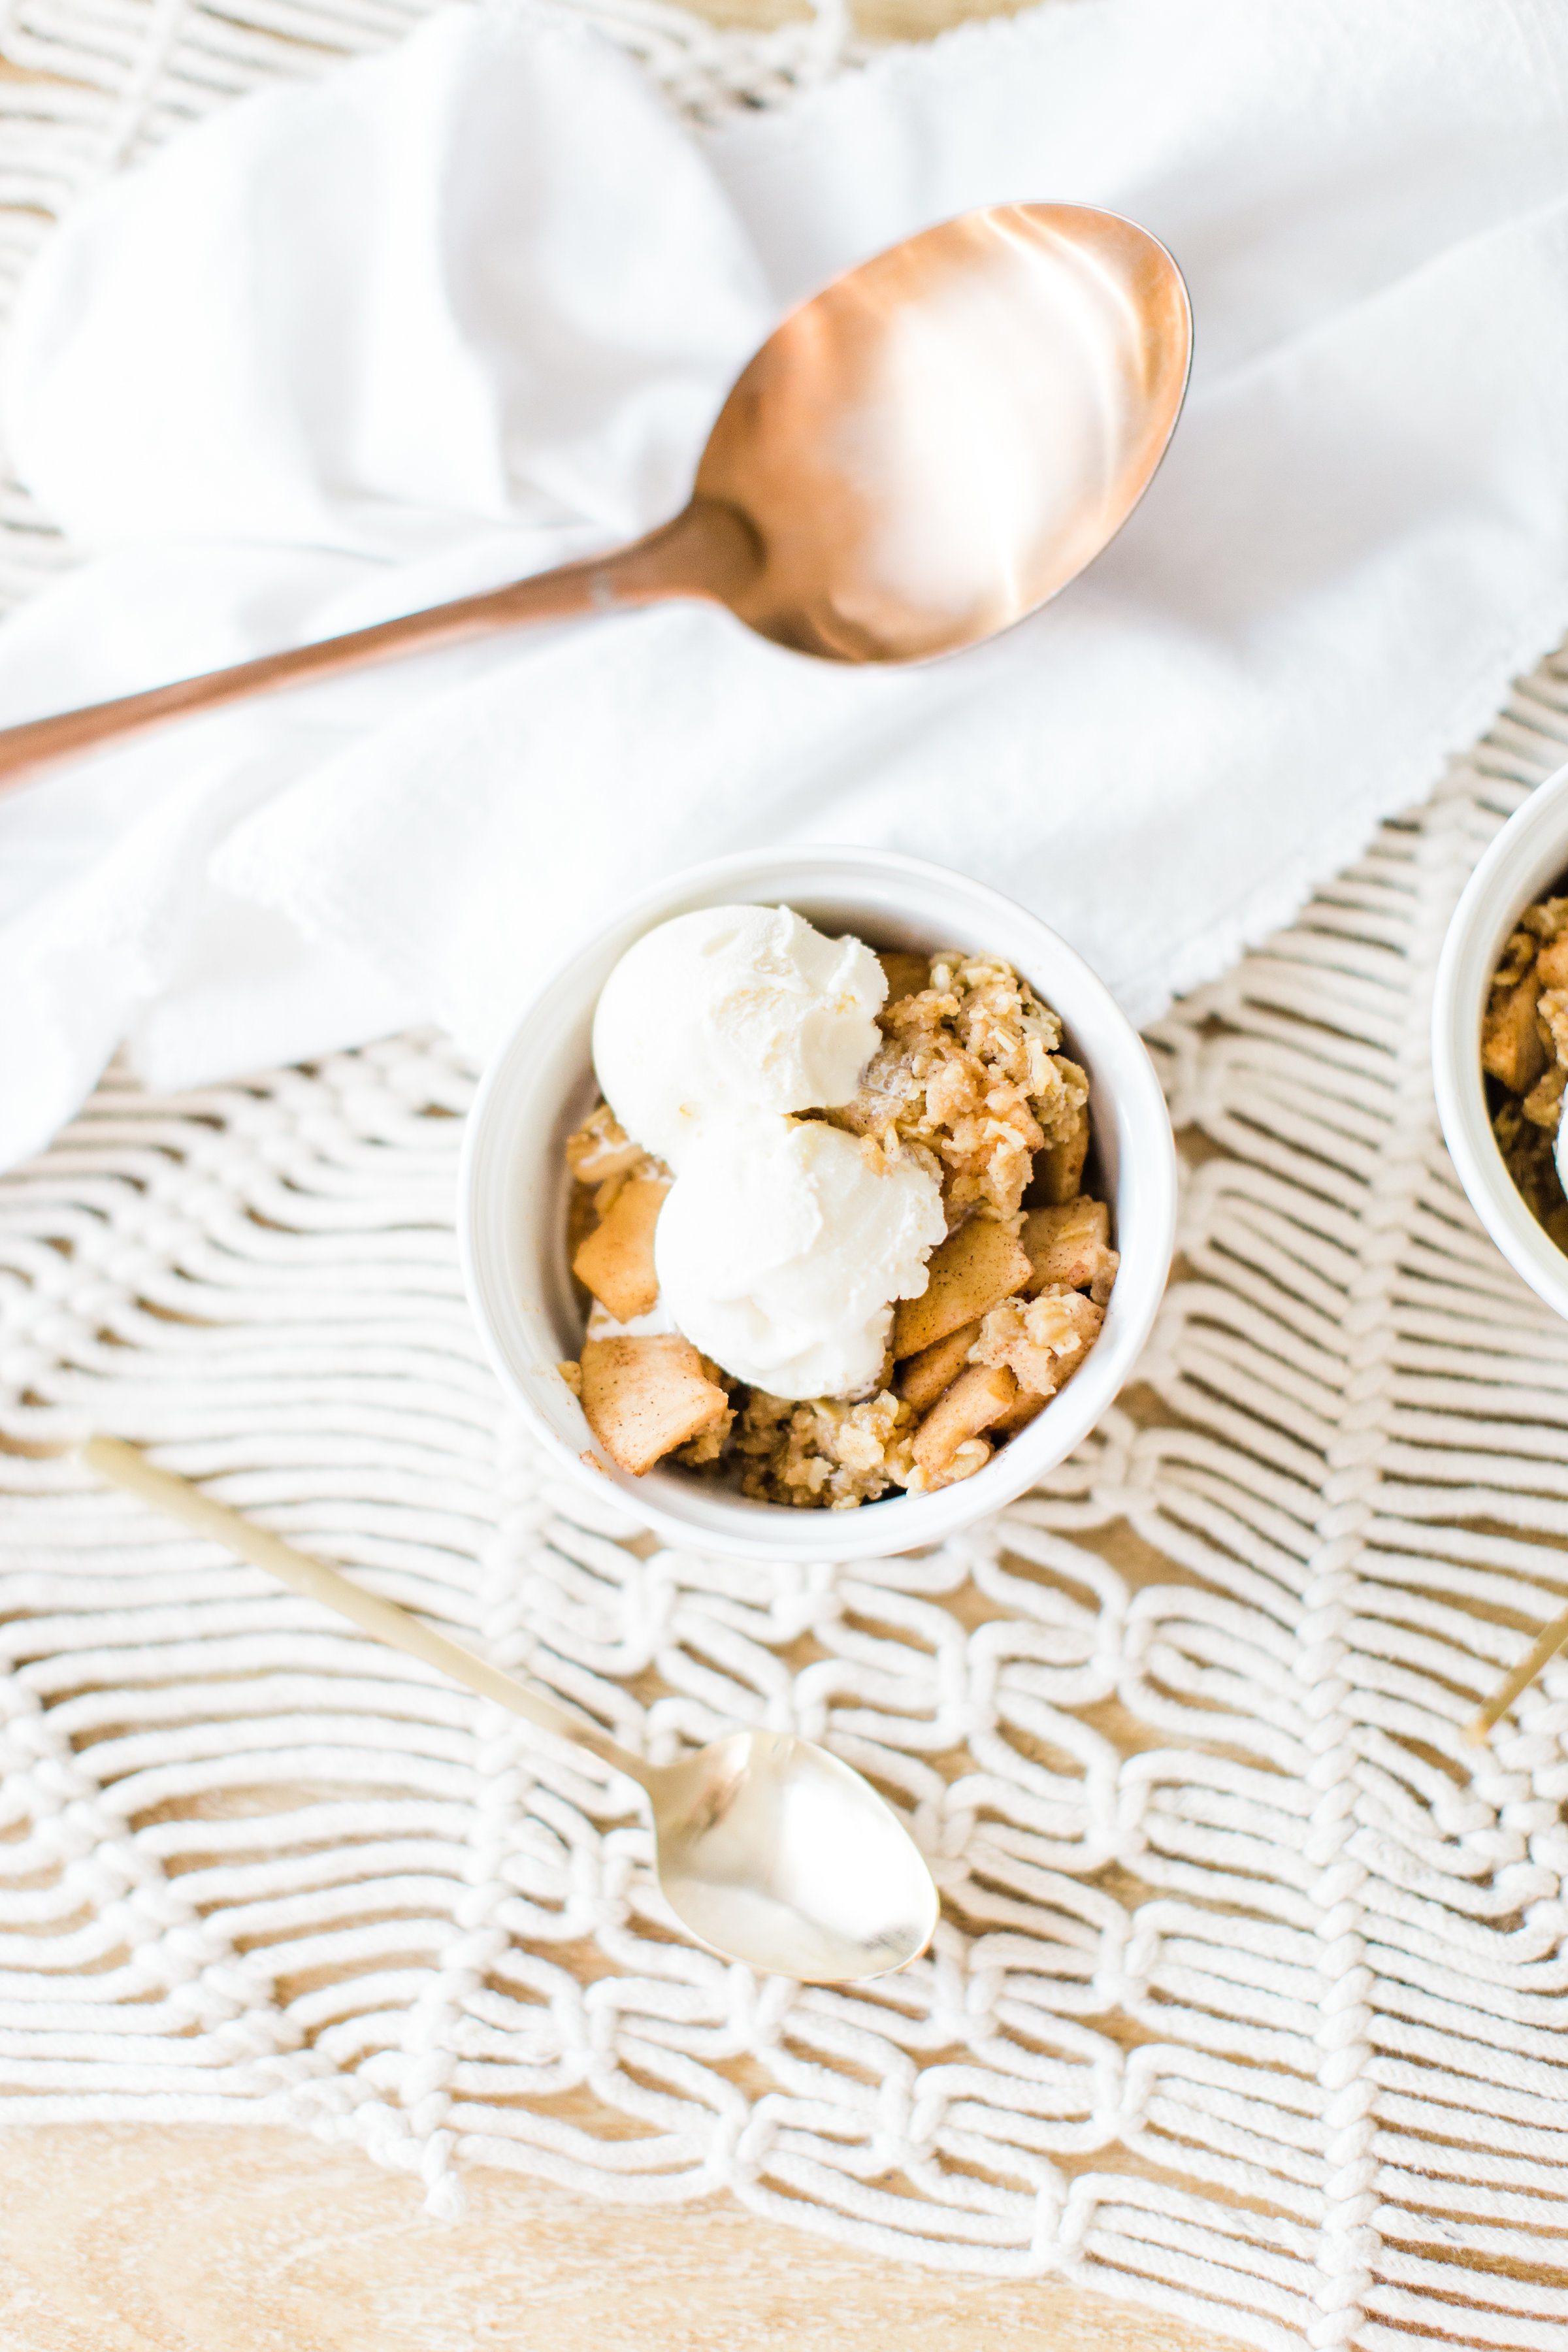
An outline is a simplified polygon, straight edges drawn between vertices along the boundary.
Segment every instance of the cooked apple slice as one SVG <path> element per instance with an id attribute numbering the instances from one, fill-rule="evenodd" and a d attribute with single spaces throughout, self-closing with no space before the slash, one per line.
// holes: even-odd
<path id="1" fill-rule="evenodd" d="M 697 1349 L 677 1335 L 616 1337 L 585 1342 L 581 1358 L 581 1394 L 584 1410 L 593 1433 L 619 1467 L 640 1477 L 668 1452 L 714 1427 L 730 1411 L 726 1391 L 705 1376 Z"/>
<path id="2" fill-rule="evenodd" d="M 1066 1138 L 1048 1142 L 1036 1154 L 1033 1177 L 1050 1203 L 1059 1205 L 1072 1202 L 1079 1192 L 1090 1137 L 1090 1124 L 1087 1109 L 1080 1107 L 1076 1114 L 1074 1125 Z"/>
<path id="3" fill-rule="evenodd" d="M 1020 1239 L 1033 1265 L 1033 1277 L 1026 1287 L 1032 1295 L 1051 1285 L 1076 1290 L 1090 1288 L 1100 1304 L 1108 1297 L 1120 1259 L 1109 1246 L 1109 1211 L 1106 1204 L 1081 1195 L 1068 1204 L 1032 1211 L 1026 1218 Z"/>
<path id="4" fill-rule="evenodd" d="M 573 1261 L 574 1272 L 616 1321 L 624 1323 L 652 1310 L 659 1292 L 654 1260 L 654 1230 L 669 1186 L 660 1181 L 644 1179 L 628 1181 L 617 1194 L 603 1221 L 577 1251 Z"/>
<path id="5" fill-rule="evenodd" d="M 1542 991 L 1539 972 L 1532 971 L 1487 1016 L 1483 1025 L 1481 1056 L 1483 1068 L 1517 1094 L 1529 1093 L 1547 1066 L 1548 1053 L 1536 1019 L 1537 1003 Z"/>
<path id="6" fill-rule="evenodd" d="M 879 952 L 878 959 L 888 982 L 887 1004 L 891 1004 L 905 997 L 924 991 L 930 985 L 930 959 L 910 951 L 889 950 Z"/>
<path id="7" fill-rule="evenodd" d="M 929 1286 L 920 1297 L 899 1302 L 894 1317 L 892 1352 L 900 1360 L 917 1353 L 988 1311 L 1001 1300 L 1024 1289 L 1033 1271 L 1026 1251 L 1006 1227 L 992 1220 L 973 1216 L 935 1249 L 928 1263 Z"/>
<path id="8" fill-rule="evenodd" d="M 907 1360 L 897 1380 L 896 1393 L 918 1412 L 925 1412 L 964 1370 L 970 1347 L 978 1337 L 982 1326 L 976 1318 Z"/>
<path id="9" fill-rule="evenodd" d="M 990 1428 L 988 1433 L 993 1440 L 998 1441 L 1014 1435 L 1033 1421 L 1050 1401 L 1048 1397 L 1020 1387 L 1015 1402 Z"/>
<path id="10" fill-rule="evenodd" d="M 929 1486 L 944 1482 L 960 1450 L 1002 1418 L 1017 1399 L 1017 1382 L 1007 1367 L 976 1365 L 961 1373 L 921 1423 L 913 1442 L 913 1454 Z"/>

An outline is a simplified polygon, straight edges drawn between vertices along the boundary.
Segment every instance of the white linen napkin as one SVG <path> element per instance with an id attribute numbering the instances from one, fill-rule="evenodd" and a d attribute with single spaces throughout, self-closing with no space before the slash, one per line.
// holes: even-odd
<path id="1" fill-rule="evenodd" d="M 730 378 L 778 315 L 830 274 L 915 228 L 984 201 L 1075 199 L 1130 213 L 1171 246 L 1190 281 L 1198 336 L 1192 394 L 1164 470 L 1116 544 L 1062 599 L 990 647 L 915 672 L 838 671 L 760 643 L 721 612 L 681 606 L 495 639 L 196 721 L 0 799 L 0 1163 L 40 1145 L 81 1098 L 121 1037 L 155 1086 L 199 1083 L 435 1017 L 483 1052 L 541 971 L 623 896 L 666 868 L 767 839 L 890 844 L 942 858 L 1027 899 L 1086 954 L 1140 1020 L 1280 920 L 1394 808 L 1419 796 L 1568 621 L 1568 11 L 1466 0 L 1088 0 L 896 51 L 784 109 L 692 131 L 626 57 L 546 5 L 454 0 L 393 55 L 238 104 L 96 194 L 55 238 L 25 290 L 10 358 L 9 435 L 24 479 L 95 559 L 0 628 L 0 724 L 354 625 L 612 543 L 675 510 Z"/>

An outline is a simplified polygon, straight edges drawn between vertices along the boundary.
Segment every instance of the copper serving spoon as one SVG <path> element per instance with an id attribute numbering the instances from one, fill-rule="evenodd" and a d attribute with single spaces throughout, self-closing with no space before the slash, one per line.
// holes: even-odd
<path id="1" fill-rule="evenodd" d="M 742 372 L 713 426 L 688 506 L 671 521 L 623 549 L 400 618 L 138 694 L 0 730 L 0 783 L 178 717 L 514 625 L 689 597 L 721 603 L 763 637 L 819 657 L 847 663 L 904 663 L 969 647 L 1016 622 L 1070 582 L 1116 534 L 1155 472 L 1180 413 L 1191 356 L 1191 313 L 1182 276 L 1163 246 L 1137 226 L 1105 211 L 1067 205 L 1016 205 L 974 211 L 910 237 L 846 274 L 785 320 Z"/>

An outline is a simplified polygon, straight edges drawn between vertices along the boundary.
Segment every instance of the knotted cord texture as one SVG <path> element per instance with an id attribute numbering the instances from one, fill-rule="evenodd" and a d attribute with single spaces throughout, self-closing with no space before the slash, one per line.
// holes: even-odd
<path id="1" fill-rule="evenodd" d="M 624 2200 L 678 2200 L 727 2189 L 757 2211 L 869 2247 L 998 2275 L 1056 2272 L 1265 2348 L 1396 2352 L 1415 2337 L 1556 2352 L 1568 2325 L 1566 1669 L 1552 1667 L 1487 1754 L 1462 1747 L 1466 1714 L 1568 1594 L 1568 1338 L 1482 1236 L 1440 1147 L 1426 1075 L 1427 996 L 1447 916 L 1484 842 L 1568 747 L 1568 661 L 1529 680 L 1477 753 L 1275 940 L 1152 1033 L 1187 1164 L 1178 1272 L 1138 1380 L 1091 1441 L 1038 1494 L 932 1556 L 809 1569 L 750 1567 L 664 1551 L 554 1478 L 502 1408 L 463 1307 L 450 1226 L 458 1139 L 472 1076 L 431 1034 L 178 1099 L 152 1100 L 114 1074 L 48 1154 L 0 1186 L 0 2118 L 280 2121 L 357 2143 L 458 2210 L 465 2164 L 507 2165 Z M 851 1993 L 757 1980 L 682 1944 L 660 1906 L 633 1791 L 87 1481 L 51 1449 L 90 1426 L 116 1431 L 665 1759 L 736 1722 L 799 1729 L 871 1773 L 908 1811 L 946 1895 L 934 1952 L 900 1978 Z M 5 96 L 12 259 L 58 197 L 232 89 L 396 36 L 406 18 L 364 4 L 233 9 L 33 0 L 5 36 L 10 55 L 79 80 Z M 822 65 L 820 30 L 734 37 L 644 7 L 615 18 L 693 105 L 760 97 Z M 3 537 L 13 592 L 66 553 L 13 509 Z"/>

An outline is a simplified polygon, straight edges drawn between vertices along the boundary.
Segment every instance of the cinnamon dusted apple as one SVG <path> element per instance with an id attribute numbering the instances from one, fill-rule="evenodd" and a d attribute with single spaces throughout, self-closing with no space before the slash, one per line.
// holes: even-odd
<path id="1" fill-rule="evenodd" d="M 1033 1181 L 1049 1204 L 1061 1205 L 1072 1202 L 1079 1195 L 1091 1135 L 1088 1108 L 1081 1104 L 1036 1156 Z"/>
<path id="2" fill-rule="evenodd" d="M 577 1249 L 572 1264 L 575 1276 L 618 1323 L 628 1323 L 651 1312 L 658 1299 L 659 1287 L 654 1255 L 654 1230 L 669 1186 L 668 1181 L 634 1177 L 621 1185 L 603 1220 Z"/>
<path id="3" fill-rule="evenodd" d="M 919 1412 L 930 1409 L 968 1364 L 971 1348 L 980 1333 L 980 1319 L 975 1318 L 915 1353 L 898 1365 L 895 1384 L 899 1396 Z"/>
<path id="4" fill-rule="evenodd" d="M 726 1434 L 732 1417 L 726 1390 L 709 1376 L 704 1360 L 689 1342 L 674 1334 L 616 1337 L 587 1340 L 581 1354 L 579 1394 L 590 1429 L 619 1467 L 640 1476 L 668 1454 L 694 1441 Z"/>
<path id="5" fill-rule="evenodd" d="M 879 952 L 878 960 L 888 985 L 884 1012 L 928 987 L 930 980 L 931 959 L 913 951 L 889 950 Z"/>
<path id="6" fill-rule="evenodd" d="M 975 1473 L 990 1457 L 992 1448 L 980 1434 L 1002 1419 L 1016 1402 L 1019 1383 L 1005 1366 L 971 1365 L 957 1378 L 921 1423 L 912 1446 L 919 1475 L 916 1491 L 930 1491 Z"/>
<path id="7" fill-rule="evenodd" d="M 1032 1295 L 1048 1288 L 1088 1289 L 1092 1298 L 1102 1307 L 1108 1300 L 1119 1265 L 1118 1254 L 1109 1247 L 1109 1212 L 1106 1203 L 1081 1197 L 1068 1203 L 1032 1211 L 1026 1216 L 1019 1238 L 1032 1265 L 1032 1276 L 1023 1288 Z"/>
<path id="8" fill-rule="evenodd" d="M 921 1351 L 1029 1284 L 1034 1271 L 1028 1255 L 1008 1225 L 976 1215 L 952 1234 L 930 1255 L 927 1288 L 919 1297 L 900 1302 L 895 1313 L 891 1348 L 899 1360 Z"/>

